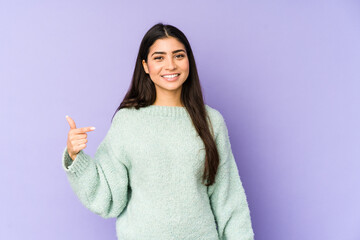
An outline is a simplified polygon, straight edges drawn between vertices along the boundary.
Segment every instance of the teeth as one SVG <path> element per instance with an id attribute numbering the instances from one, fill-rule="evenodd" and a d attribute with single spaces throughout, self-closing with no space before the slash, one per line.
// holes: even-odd
<path id="1" fill-rule="evenodd" d="M 180 74 L 174 74 L 172 75 L 164 75 L 163 77 L 169 78 L 173 78 L 179 75 Z"/>

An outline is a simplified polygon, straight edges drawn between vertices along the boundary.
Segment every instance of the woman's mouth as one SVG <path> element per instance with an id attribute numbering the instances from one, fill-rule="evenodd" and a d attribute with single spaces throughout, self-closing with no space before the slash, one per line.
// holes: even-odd
<path id="1" fill-rule="evenodd" d="M 174 81 L 178 79 L 180 74 L 176 73 L 178 74 L 163 75 L 162 74 L 162 78 L 163 78 L 168 81 Z"/>

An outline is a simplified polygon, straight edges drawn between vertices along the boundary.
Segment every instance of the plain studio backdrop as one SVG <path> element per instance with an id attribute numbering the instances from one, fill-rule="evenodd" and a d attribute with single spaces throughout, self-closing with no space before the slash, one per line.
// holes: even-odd
<path id="1" fill-rule="evenodd" d="M 112 115 L 129 87 L 141 38 L 149 28 L 159 22 L 176 26 L 187 35 L 194 52 L 206 103 L 222 113 L 226 121 L 234 155 L 248 200 L 256 240 L 360 240 L 360 234 L 360 60 L 360 1 L 337 1 L 208 1 L 81 1 L 77 0 L 55 1 L 30 1 L 2 0 L 0 4 L 0 121 L 2 128 L 0 136 L 0 158 L 1 162 L 0 185 L 0 239 L 50 239 L 54 240 L 75 239 L 116 239 L 115 219 L 104 219 L 84 207 L 71 189 L 61 164 L 62 152 L 65 148 L 69 126 L 64 115 L 72 116 L 78 127 L 95 126 L 96 130 L 88 134 L 88 144 L 85 152 L 93 157 L 96 150 L 109 128 Z"/>

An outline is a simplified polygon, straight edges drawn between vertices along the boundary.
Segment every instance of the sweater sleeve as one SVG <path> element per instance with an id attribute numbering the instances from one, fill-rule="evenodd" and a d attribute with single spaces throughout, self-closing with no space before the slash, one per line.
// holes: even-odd
<path id="1" fill-rule="evenodd" d="M 126 165 L 123 163 L 121 153 L 124 151 L 115 151 L 121 156 L 117 156 L 113 150 L 113 141 L 116 141 L 115 137 L 119 135 L 116 128 L 117 120 L 115 116 L 108 132 L 96 151 L 94 158 L 91 157 L 82 150 L 78 153 L 74 161 L 70 157 L 65 146 L 62 158 L 62 164 L 67 176 L 69 182 L 74 192 L 85 207 L 104 218 L 109 218 L 116 217 L 121 214 L 127 204 L 129 195 L 128 186 L 128 174 Z"/>
<path id="2" fill-rule="evenodd" d="M 218 128 L 217 134 L 215 138 L 217 147 L 219 152 L 220 162 L 214 185 L 208 186 L 208 193 L 212 209 L 214 214 L 218 229 L 219 239 L 224 240 L 253 240 L 254 236 L 248 204 L 244 189 L 242 185 L 235 160 L 232 152 L 226 124 L 223 117 L 221 116 L 220 126 Z"/>

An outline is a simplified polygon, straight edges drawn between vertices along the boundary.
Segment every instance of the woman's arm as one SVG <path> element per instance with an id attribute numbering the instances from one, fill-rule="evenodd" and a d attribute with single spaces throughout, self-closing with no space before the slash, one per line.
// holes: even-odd
<path id="1" fill-rule="evenodd" d="M 67 147 L 64 150 L 62 160 L 64 170 L 66 171 L 67 177 L 73 190 L 85 207 L 97 214 L 105 218 L 117 217 L 123 211 L 127 204 L 129 195 L 128 176 L 128 171 L 126 166 L 123 162 L 122 150 L 113 152 L 114 141 L 120 136 L 117 133 L 117 115 L 116 115 L 106 136 L 99 146 L 93 159 L 82 150 L 78 153 L 73 161 L 68 154 Z"/>
<path id="2" fill-rule="evenodd" d="M 220 125 L 216 137 L 216 145 L 217 145 L 220 157 L 220 163 L 214 184 L 208 187 L 208 193 L 211 205 L 218 227 L 219 236 L 221 240 L 254 240 L 254 234 L 251 221 L 250 213 L 244 189 L 242 185 L 235 160 L 232 152 L 226 124 L 222 116 L 221 117 Z"/>

